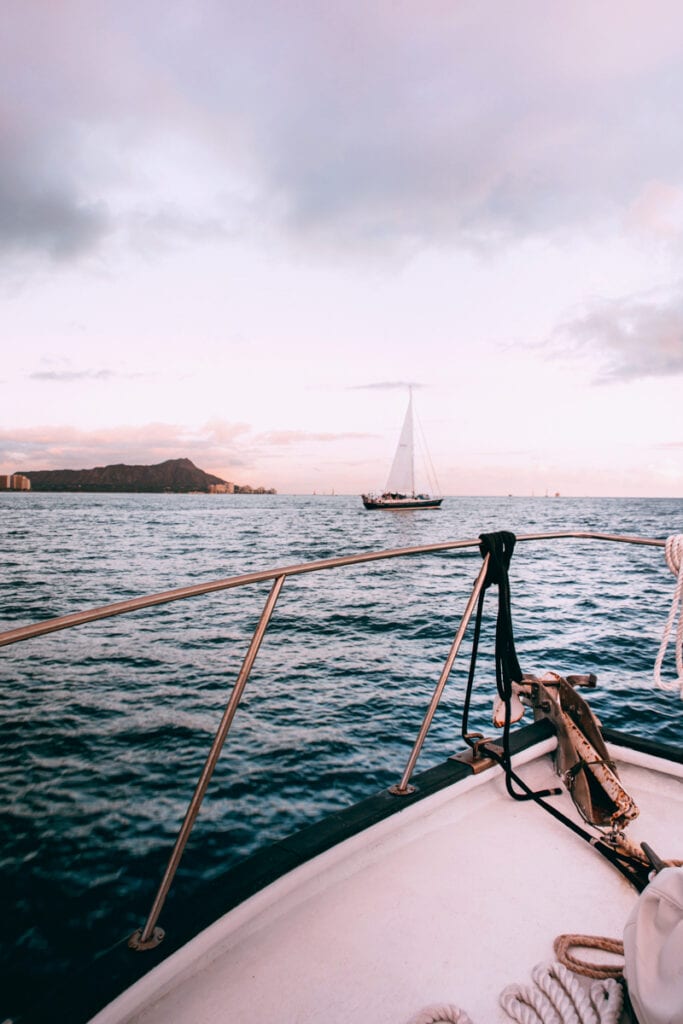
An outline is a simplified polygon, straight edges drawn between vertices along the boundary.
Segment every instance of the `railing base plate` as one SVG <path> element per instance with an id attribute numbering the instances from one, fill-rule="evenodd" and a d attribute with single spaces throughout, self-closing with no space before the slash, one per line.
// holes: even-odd
<path id="1" fill-rule="evenodd" d="M 138 951 L 143 951 L 155 948 L 163 941 L 165 934 L 163 928 L 155 927 L 149 939 L 142 943 L 142 937 L 143 929 L 136 930 L 130 937 L 128 941 L 129 948 Z"/>
<path id="2" fill-rule="evenodd" d="M 406 796 L 411 794 L 416 791 L 416 787 L 412 785 L 408 784 L 405 788 L 401 788 L 398 784 L 396 784 L 389 787 L 388 792 L 393 795 L 400 796 Z"/>

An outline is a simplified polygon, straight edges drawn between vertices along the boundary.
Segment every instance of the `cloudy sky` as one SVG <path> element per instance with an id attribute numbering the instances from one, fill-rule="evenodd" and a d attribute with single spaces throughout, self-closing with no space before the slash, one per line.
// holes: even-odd
<path id="1" fill-rule="evenodd" d="M 310 0 L 2 0 L 0 64 L 0 472 L 161 461 L 182 456 L 225 478 L 288 492 L 356 492 L 383 486 L 412 382 L 416 406 L 444 494 L 683 495 L 683 7 L 676 1 L 347 0 L 343 5 Z"/>

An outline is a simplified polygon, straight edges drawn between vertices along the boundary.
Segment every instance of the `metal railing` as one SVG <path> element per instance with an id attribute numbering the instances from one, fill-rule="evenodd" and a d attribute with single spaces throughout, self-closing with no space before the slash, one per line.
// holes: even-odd
<path id="1" fill-rule="evenodd" d="M 284 583 L 288 577 L 397 558 L 480 547 L 480 539 L 463 540 L 377 551 L 315 561 L 246 574 L 149 595 L 39 622 L 0 633 L 0 647 L 8 646 L 50 633 L 176 601 L 245 586 L 271 581 L 272 585 L 184 818 L 158 890 L 144 926 L 131 936 L 128 944 L 135 949 L 149 949 L 159 944 L 164 934 L 157 923 L 219 757 L 225 742 Z M 489 555 L 483 561 L 400 782 L 390 789 L 400 797 L 412 791 L 409 783 L 486 578 Z M 569 539 L 600 540 L 664 548 L 666 541 L 631 536 L 580 531 L 560 531 L 517 535 L 517 542 Z"/>

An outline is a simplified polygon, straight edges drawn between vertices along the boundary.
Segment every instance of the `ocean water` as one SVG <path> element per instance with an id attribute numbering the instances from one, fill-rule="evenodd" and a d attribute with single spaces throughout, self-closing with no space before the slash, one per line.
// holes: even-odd
<path id="1" fill-rule="evenodd" d="M 19 1015 L 32 993 L 77 970 L 96 949 L 104 949 L 143 923 L 270 586 L 263 584 L 166 605 L 1 649 L 0 712 L 0 1017 Z M 173 896 L 183 899 L 252 851 L 400 779 L 481 562 L 475 549 L 398 559 L 287 580 L 177 876 Z M 118 495 L 1 493 L 0 630 L 141 595 L 262 569 L 366 551 L 477 537 L 502 528 L 519 534 L 574 529 L 662 538 L 683 531 L 683 499 L 449 498 L 439 512 L 367 513 L 357 497 L 222 495 Z M 661 549 L 572 540 L 518 543 L 510 571 L 517 654 L 524 671 L 596 672 L 599 686 L 589 699 L 604 723 L 681 745 L 683 713 L 679 695 L 653 689 L 652 667 L 675 585 Z M 459 717 L 469 661 L 469 631 L 417 765 L 428 768 L 459 748 Z M 489 729 L 494 682 L 493 637 L 497 593 L 488 594 L 471 728 Z M 671 648 L 666 673 L 674 674 Z"/>

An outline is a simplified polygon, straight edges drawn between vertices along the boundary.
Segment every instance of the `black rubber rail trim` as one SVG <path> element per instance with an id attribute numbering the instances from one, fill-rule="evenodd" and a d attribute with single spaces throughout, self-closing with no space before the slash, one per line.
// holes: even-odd
<path id="1" fill-rule="evenodd" d="M 683 764 L 683 749 L 680 745 L 675 747 L 657 740 L 652 740 L 641 737 L 637 737 L 611 729 L 603 728 L 603 736 L 606 741 L 616 745 L 626 747 L 642 753 L 648 754 L 677 763 Z"/>

